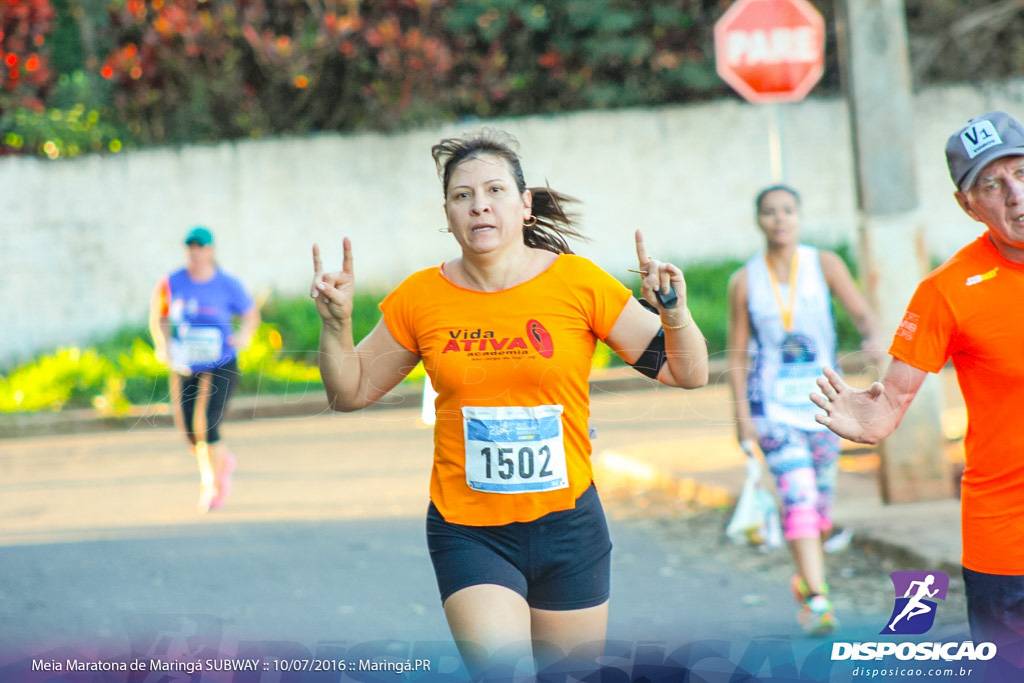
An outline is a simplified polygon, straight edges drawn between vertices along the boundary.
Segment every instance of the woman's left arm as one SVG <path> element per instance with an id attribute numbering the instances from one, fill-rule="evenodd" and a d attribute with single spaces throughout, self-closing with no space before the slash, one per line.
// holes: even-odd
<path id="1" fill-rule="evenodd" d="M 823 274 L 831 292 L 848 312 L 861 337 L 861 349 L 867 353 L 873 362 L 878 362 L 885 356 L 885 350 L 879 342 L 876 318 L 867 301 L 856 285 L 846 265 L 838 255 L 830 251 L 820 250 L 819 257 Z"/>
<path id="2" fill-rule="evenodd" d="M 658 334 L 659 326 L 664 328 L 664 352 L 665 362 L 658 371 L 657 380 L 666 385 L 690 389 L 702 387 L 708 383 L 708 358 L 706 342 L 696 322 L 686 307 L 685 298 L 681 296 L 676 309 L 669 309 L 673 314 L 661 313 L 660 318 L 644 308 L 635 298 L 630 298 L 605 341 L 619 356 L 632 365 L 639 359 Z"/>

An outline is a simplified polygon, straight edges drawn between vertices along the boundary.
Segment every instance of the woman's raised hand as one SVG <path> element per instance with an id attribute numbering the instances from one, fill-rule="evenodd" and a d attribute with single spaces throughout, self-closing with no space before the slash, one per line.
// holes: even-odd
<path id="1" fill-rule="evenodd" d="M 341 271 L 324 273 L 317 243 L 313 245 L 313 254 L 314 276 L 311 289 L 311 297 L 315 300 L 317 311 L 325 323 L 331 322 L 346 323 L 350 320 L 353 312 L 354 288 L 354 275 L 351 242 L 347 236 L 343 241 L 343 261 Z"/>
<path id="2" fill-rule="evenodd" d="M 638 272 L 642 275 L 641 292 L 643 298 L 660 311 L 668 310 L 658 300 L 655 292 L 660 291 L 663 296 L 668 294 L 670 285 L 675 289 L 678 301 L 675 307 L 681 312 L 686 310 L 686 284 L 681 270 L 673 264 L 652 259 L 648 254 L 644 244 L 642 232 L 638 229 L 635 234 L 637 258 L 641 268 Z"/>

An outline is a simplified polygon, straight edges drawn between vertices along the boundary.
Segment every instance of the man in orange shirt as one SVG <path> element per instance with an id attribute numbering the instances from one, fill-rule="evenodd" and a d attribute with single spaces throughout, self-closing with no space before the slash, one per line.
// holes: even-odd
<path id="1" fill-rule="evenodd" d="M 973 639 L 997 643 L 1001 655 L 1019 665 L 1024 647 L 1024 431 L 1019 427 L 1020 409 L 1024 401 L 1024 318 L 1011 308 L 1024 299 L 1024 125 L 1004 112 L 991 112 L 975 118 L 951 136 L 946 147 L 947 164 L 956 187 L 955 198 L 966 214 L 987 227 L 986 233 L 963 248 L 923 280 L 911 300 L 889 351 L 894 358 L 883 380 L 864 390 L 853 390 L 828 368 L 818 384 L 822 392 L 811 399 L 826 412 L 816 419 L 841 436 L 861 443 L 874 443 L 893 433 L 928 372 L 937 372 L 952 358 L 969 416 L 962 493 L 963 572 L 968 602 L 968 616 Z"/>

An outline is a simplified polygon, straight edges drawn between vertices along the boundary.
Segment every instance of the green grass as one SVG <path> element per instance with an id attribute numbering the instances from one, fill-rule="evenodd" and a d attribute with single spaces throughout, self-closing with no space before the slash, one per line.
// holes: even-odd
<path id="1" fill-rule="evenodd" d="M 282 298 L 272 297 L 266 301 L 261 310 L 263 320 L 272 325 L 279 331 L 281 338 L 281 351 L 284 356 L 312 364 L 316 363 L 316 357 L 321 326 L 320 318 L 312 301 L 307 296 Z M 378 305 L 387 293 L 363 292 L 356 294 L 353 311 L 353 336 L 357 343 L 369 333 L 377 323 L 380 317 Z"/>

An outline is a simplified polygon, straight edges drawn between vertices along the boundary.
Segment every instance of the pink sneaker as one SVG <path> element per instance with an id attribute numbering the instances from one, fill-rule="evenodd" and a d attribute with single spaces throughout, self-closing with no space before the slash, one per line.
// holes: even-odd
<path id="1" fill-rule="evenodd" d="M 230 494 L 232 485 L 232 475 L 236 468 L 237 462 L 236 456 L 230 452 L 226 452 L 223 457 L 220 467 L 216 475 L 215 482 L 217 492 L 210 502 L 209 508 L 214 509 L 220 508 L 225 504 L 227 499 Z"/>
<path id="2" fill-rule="evenodd" d="M 213 501 L 217 495 L 214 487 L 205 486 L 201 484 L 200 489 L 200 493 L 197 504 L 197 510 L 203 515 L 211 509 Z"/>

